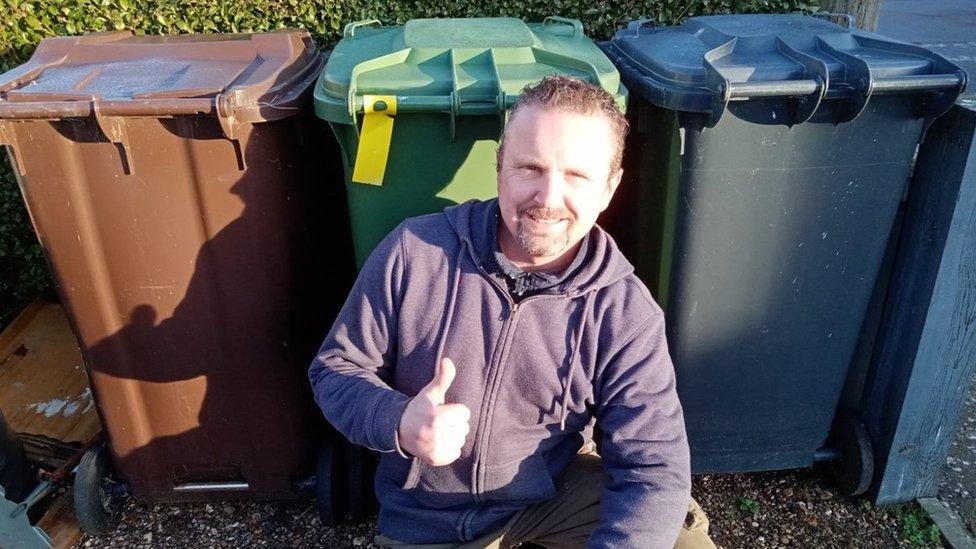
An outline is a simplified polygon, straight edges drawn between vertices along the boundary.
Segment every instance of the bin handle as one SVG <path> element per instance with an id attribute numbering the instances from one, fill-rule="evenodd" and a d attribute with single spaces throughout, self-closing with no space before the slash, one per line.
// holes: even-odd
<path id="1" fill-rule="evenodd" d="M 124 154 L 125 172 L 130 174 L 133 167 L 125 125 L 125 118 L 167 118 L 175 116 L 216 115 L 226 138 L 234 144 L 237 151 L 240 169 L 245 169 L 240 139 L 234 127 L 236 120 L 234 116 L 236 108 L 232 96 L 227 94 L 209 98 L 155 98 L 131 100 L 67 100 L 48 102 L 32 102 L 0 101 L 0 145 L 8 145 L 15 149 L 19 148 L 11 123 L 24 120 L 53 121 L 69 118 L 84 118 L 93 117 L 104 135 L 113 143 L 121 146 Z M 25 166 L 17 165 L 21 176 L 25 174 Z"/>
<path id="2" fill-rule="evenodd" d="M 630 22 L 626 25 L 626 30 L 632 31 L 634 37 L 640 36 L 640 30 L 648 27 L 652 28 L 656 28 L 657 24 L 656 20 L 652 18 L 640 18 Z"/>
<path id="3" fill-rule="evenodd" d="M 382 22 L 377 19 L 371 19 L 348 23 L 344 28 L 343 33 L 343 38 L 355 38 L 355 34 L 356 30 L 362 27 L 374 28 L 382 26 Z"/>
<path id="4" fill-rule="evenodd" d="M 433 96 L 396 96 L 397 112 L 401 114 L 406 113 L 429 113 L 433 112 L 452 113 L 456 115 L 500 115 L 506 108 L 511 107 L 517 97 L 506 95 L 503 100 L 496 96 L 486 96 L 477 97 L 471 96 L 461 97 L 452 93 L 451 95 Z M 365 101 L 361 95 L 354 98 L 353 111 L 358 114 L 364 114 Z"/>
<path id="5" fill-rule="evenodd" d="M 101 113 L 106 115 L 140 117 L 158 117 L 174 115 L 200 115 L 215 114 L 217 110 L 215 98 L 185 98 L 163 99 L 151 98 L 135 100 L 111 100 L 97 101 Z M 49 102 L 30 102 L 0 101 L 0 119 L 41 120 L 59 120 L 65 118 L 87 117 L 94 115 L 96 100 L 77 101 L 65 100 Z"/>
<path id="6" fill-rule="evenodd" d="M 576 19 L 559 16 L 548 16 L 543 21 L 544 28 L 548 28 L 555 25 L 563 25 L 572 27 L 573 31 L 572 37 L 583 36 L 584 30 L 582 22 Z"/>
<path id="7" fill-rule="evenodd" d="M 822 80 L 814 79 L 803 80 L 780 80 L 733 83 L 729 85 L 729 99 L 746 99 L 762 97 L 782 97 L 808 95 L 816 93 L 822 84 Z M 954 74 L 915 75 L 873 79 L 872 94 L 901 93 L 920 91 L 930 91 L 957 88 L 962 80 L 958 72 Z"/>
<path id="8" fill-rule="evenodd" d="M 811 16 L 823 19 L 829 22 L 840 25 L 842 21 L 845 28 L 850 29 L 855 28 L 856 20 L 852 14 L 824 12 L 814 12 Z"/>

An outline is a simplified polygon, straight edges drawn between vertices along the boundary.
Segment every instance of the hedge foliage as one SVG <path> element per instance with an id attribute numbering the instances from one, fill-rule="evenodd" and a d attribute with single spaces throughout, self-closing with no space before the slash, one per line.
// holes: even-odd
<path id="1" fill-rule="evenodd" d="M 133 29 L 138 33 L 153 34 L 231 32 L 261 32 L 286 27 L 308 28 L 323 46 L 330 47 L 340 38 L 343 25 L 351 21 L 374 18 L 389 24 L 400 24 L 414 17 L 459 17 L 516 16 L 533 22 L 554 14 L 581 19 L 590 37 L 606 40 L 621 23 L 643 16 L 651 17 L 662 23 L 673 23 L 696 14 L 812 11 L 816 0 L 432 0 L 39 0 L 4 0 L 5 9 L 0 20 L 0 70 L 5 71 L 27 60 L 40 40 L 55 35 L 75 35 L 95 31 Z M 39 296 L 50 284 L 50 278 L 37 241 L 30 226 L 5 156 L 0 165 L 0 325 L 6 312 L 25 300 Z"/>

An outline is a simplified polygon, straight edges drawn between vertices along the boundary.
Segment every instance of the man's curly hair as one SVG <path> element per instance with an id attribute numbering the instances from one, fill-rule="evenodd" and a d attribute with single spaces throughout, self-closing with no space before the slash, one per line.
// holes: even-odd
<path id="1" fill-rule="evenodd" d="M 625 139 L 629 129 L 628 121 L 620 110 L 611 94 L 601 87 L 575 77 L 560 75 L 548 75 L 536 84 L 526 86 L 511 110 L 509 117 L 510 121 L 516 117 L 519 111 L 531 106 L 563 110 L 577 114 L 590 115 L 602 114 L 609 121 L 614 142 L 614 153 L 611 163 L 610 175 L 614 174 L 621 168 Z M 505 136 L 504 131 L 497 152 L 497 164 L 500 169 L 504 148 Z"/>

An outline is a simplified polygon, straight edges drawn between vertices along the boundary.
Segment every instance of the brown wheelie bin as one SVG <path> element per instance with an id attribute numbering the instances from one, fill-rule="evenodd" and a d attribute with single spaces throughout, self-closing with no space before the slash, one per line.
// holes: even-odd
<path id="1" fill-rule="evenodd" d="M 325 60 L 306 31 L 281 31 L 267 34 L 151 36 L 119 32 L 44 39 L 29 62 L 0 76 L 0 141 L 7 147 L 29 210 L 84 353 L 95 399 L 108 438 L 111 463 L 134 497 L 147 501 L 294 497 L 297 482 L 314 476 L 316 437 L 322 427 L 306 378 L 307 367 L 330 324 L 353 267 L 347 237 L 334 231 L 346 225 L 342 195 L 328 195 L 330 187 L 341 191 L 343 178 L 336 144 L 322 141 L 328 133 L 306 107 Z M 105 470 L 94 452 L 78 472 Z M 322 185 L 331 167 L 335 166 L 335 185 Z"/>

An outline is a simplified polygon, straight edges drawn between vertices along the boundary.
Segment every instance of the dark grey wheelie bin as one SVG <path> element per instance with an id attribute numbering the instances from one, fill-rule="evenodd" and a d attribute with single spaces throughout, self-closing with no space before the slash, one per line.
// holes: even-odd
<path id="1" fill-rule="evenodd" d="M 810 466 L 818 458 L 839 457 L 825 447 L 895 216 L 906 189 L 913 154 L 931 120 L 946 110 L 966 83 L 964 71 L 924 48 L 890 40 L 816 17 L 797 15 L 741 15 L 692 18 L 679 26 L 660 27 L 647 20 L 634 21 L 603 46 L 631 92 L 632 135 L 628 145 L 627 178 L 604 221 L 667 313 L 669 342 L 689 434 L 694 472 L 754 471 Z M 856 417 L 835 422 L 842 471 L 853 477 L 850 492 L 861 491 L 870 475 L 870 445 Z"/>

